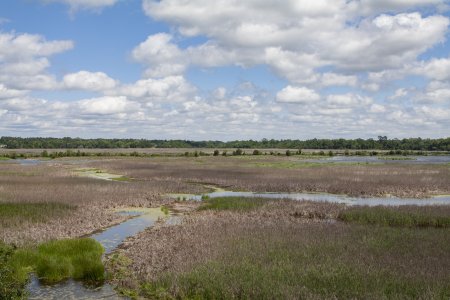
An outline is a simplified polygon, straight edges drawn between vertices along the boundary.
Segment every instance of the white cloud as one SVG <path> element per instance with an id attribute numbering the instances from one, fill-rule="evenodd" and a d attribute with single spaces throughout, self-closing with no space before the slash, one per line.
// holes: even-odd
<path id="1" fill-rule="evenodd" d="M 145 77 L 163 77 L 182 74 L 186 68 L 186 62 L 183 57 L 182 51 L 176 45 L 171 42 L 172 36 L 165 33 L 161 33 L 150 36 L 132 51 L 132 57 L 135 61 L 143 63 L 148 67 L 145 72 Z"/>
<path id="2" fill-rule="evenodd" d="M 357 94 L 348 93 L 346 94 L 337 94 L 329 95 L 327 98 L 327 103 L 333 106 L 342 107 L 352 107 L 362 105 L 366 105 L 371 104 L 373 100 L 367 97 L 362 96 Z"/>
<path id="3" fill-rule="evenodd" d="M 289 85 L 277 93 L 276 98 L 277 102 L 289 103 L 293 103 L 304 104 L 313 103 L 320 100 L 320 95 L 313 90 L 303 87 L 297 87 Z"/>
<path id="4" fill-rule="evenodd" d="M 117 84 L 117 82 L 102 72 L 94 72 L 81 71 L 65 75 L 63 79 L 63 84 L 64 88 L 70 89 L 74 89 L 92 91 L 103 91 L 113 89 Z"/>
<path id="5" fill-rule="evenodd" d="M 77 103 L 80 109 L 81 113 L 87 114 L 91 114 L 106 115 L 124 113 L 128 111 L 132 110 L 132 104 L 128 101 L 126 97 L 122 96 L 118 97 L 110 97 L 106 96 L 104 97 L 94 98 L 82 100 Z"/>
<path id="6" fill-rule="evenodd" d="M 450 109 L 436 108 L 426 106 L 422 106 L 417 108 L 416 107 L 416 112 L 423 115 L 428 118 L 432 120 L 441 120 L 450 121 Z"/>
<path id="7" fill-rule="evenodd" d="M 184 77 L 180 76 L 168 76 L 168 77 L 157 79 L 145 79 L 139 80 L 133 84 L 124 85 L 111 92 L 113 95 L 122 95 L 145 102 L 150 102 L 154 101 L 159 102 L 179 102 L 188 100 L 189 98 L 193 98 L 196 89 L 186 81 Z"/>
<path id="8" fill-rule="evenodd" d="M 321 79 L 321 84 L 324 86 L 356 86 L 358 82 L 358 80 L 357 76 L 351 75 L 352 76 L 333 73 L 323 73 Z"/>
<path id="9" fill-rule="evenodd" d="M 446 58 L 436 59 L 435 58 L 421 64 L 421 66 L 414 68 L 413 72 L 417 74 L 423 75 L 435 80 L 442 80 L 440 81 L 450 80 L 450 58 Z"/>
<path id="10" fill-rule="evenodd" d="M 414 61 L 417 56 L 444 39 L 449 22 L 447 17 L 436 15 L 423 17 L 418 13 L 383 14 L 374 18 L 358 15 L 359 9 L 392 13 L 398 10 L 424 6 L 436 7 L 443 1 L 413 1 L 409 3 L 400 1 L 391 1 L 379 3 L 372 1 L 346 1 L 342 0 L 330 1 L 287 1 L 280 2 L 272 0 L 260 1 L 239 1 L 235 0 L 226 2 L 195 0 L 190 1 L 174 0 L 164 0 L 160 1 L 144 0 L 144 9 L 149 16 L 169 22 L 177 28 L 181 34 L 189 36 L 204 35 L 211 39 L 207 43 L 196 48 L 209 47 L 217 58 L 208 57 L 208 61 L 239 65 L 254 64 L 268 64 L 279 74 L 293 82 L 304 82 L 305 78 L 313 75 L 314 68 L 331 65 L 350 71 L 375 71 L 387 68 L 401 68 L 404 64 Z M 175 53 L 178 60 L 180 53 L 178 49 L 167 53 Z M 196 50 L 191 48 L 190 54 Z M 233 60 L 229 61 L 230 53 Z"/>
<path id="11" fill-rule="evenodd" d="M 3 99 L 12 98 L 22 96 L 26 94 L 27 92 L 27 91 L 11 89 L 0 83 L 0 100 Z"/>
<path id="12" fill-rule="evenodd" d="M 0 82 L 16 89 L 53 89 L 57 87 L 57 83 L 53 75 L 48 75 L 46 71 L 50 65 L 48 58 L 53 55 L 69 50 L 73 48 L 73 42 L 68 40 L 56 41 L 48 41 L 43 37 L 39 35 L 8 33 L 0 33 Z"/>
<path id="13" fill-rule="evenodd" d="M 46 41 L 42 36 L 38 35 L 24 34 L 0 33 L 0 62 L 16 61 L 22 61 L 28 59 L 34 59 L 37 57 L 44 57 L 49 56 L 66 51 L 73 48 L 73 42 L 68 40 L 60 41 Z"/>

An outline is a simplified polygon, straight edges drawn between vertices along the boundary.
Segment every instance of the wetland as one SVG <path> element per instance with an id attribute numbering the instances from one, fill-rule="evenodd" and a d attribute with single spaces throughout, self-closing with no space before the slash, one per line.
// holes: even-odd
<path id="1" fill-rule="evenodd" d="M 217 299 L 240 298 L 262 299 L 285 298 L 413 298 L 444 299 L 450 297 L 450 228 L 450 166 L 445 158 L 427 161 L 419 159 L 355 160 L 338 162 L 328 159 L 313 161 L 301 156 L 128 156 L 39 159 L 24 163 L 5 159 L 0 165 L 0 257 L 1 299 L 38 299 L 120 297 L 157 299 L 202 298 Z M 35 257 L 45 245 L 67 241 L 76 241 L 81 238 L 94 241 L 100 248 L 100 264 L 93 262 L 84 264 L 97 268 L 101 284 L 86 284 L 75 265 L 63 265 L 72 259 L 52 258 L 64 276 L 51 285 L 39 271 L 46 268 L 24 264 L 21 279 L 14 275 L 19 267 L 11 263 L 18 254 L 28 250 Z"/>

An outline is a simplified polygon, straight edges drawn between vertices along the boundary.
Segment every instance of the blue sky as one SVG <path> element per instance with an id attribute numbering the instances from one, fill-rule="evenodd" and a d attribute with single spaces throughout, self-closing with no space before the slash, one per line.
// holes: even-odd
<path id="1" fill-rule="evenodd" d="M 303 0 L 217 1 L 143 0 L 5 0 L 0 2 L 0 135 L 27 136 L 55 136 L 207 139 L 318 138 L 366 138 L 384 135 L 391 137 L 450 137 L 450 51 L 449 34 L 450 14 L 447 0 L 351 0 L 318 0 L 314 2 Z"/>

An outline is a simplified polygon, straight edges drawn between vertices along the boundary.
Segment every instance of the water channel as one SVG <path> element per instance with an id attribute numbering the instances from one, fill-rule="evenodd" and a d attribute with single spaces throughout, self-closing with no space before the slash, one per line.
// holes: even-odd
<path id="1" fill-rule="evenodd" d="M 339 203 L 349 205 L 372 206 L 377 206 L 381 205 L 386 206 L 391 206 L 414 205 L 420 206 L 433 205 L 450 205 L 450 195 L 435 196 L 428 198 L 413 198 L 383 197 L 353 197 L 345 195 L 322 193 L 268 193 L 240 192 L 229 191 L 218 189 L 216 191 L 200 195 L 184 194 L 171 194 L 170 197 L 181 200 L 191 200 L 200 201 L 206 197 L 212 198 L 225 197 L 250 197 L 276 199 L 285 199 L 302 201 L 304 200 L 309 201 L 320 202 Z"/>
<path id="2" fill-rule="evenodd" d="M 81 282 L 72 280 L 68 280 L 54 285 L 47 285 L 41 284 L 36 276 L 32 276 L 31 280 L 27 287 L 29 294 L 29 299 L 89 299 L 124 299 L 116 293 L 111 285 L 107 284 L 97 287 L 90 287 L 86 286 Z M 114 250 L 129 237 L 133 236 L 147 228 L 153 226 L 156 221 L 160 218 L 168 217 L 158 208 L 150 208 L 148 209 L 133 209 L 117 212 L 122 214 L 134 217 L 120 224 L 110 227 L 105 230 L 91 235 L 90 237 L 102 244 L 105 249 L 105 256 Z M 177 216 L 169 216 L 166 222 L 170 224 L 175 222 Z"/>

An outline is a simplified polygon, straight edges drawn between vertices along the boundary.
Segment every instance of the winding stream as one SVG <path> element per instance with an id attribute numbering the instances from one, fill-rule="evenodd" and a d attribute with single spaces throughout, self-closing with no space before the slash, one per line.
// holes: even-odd
<path id="1" fill-rule="evenodd" d="M 104 299 L 124 299 L 116 293 L 111 285 L 107 284 L 97 287 L 90 287 L 86 286 L 81 282 L 69 280 L 53 285 L 42 285 L 34 275 L 31 279 L 27 287 L 29 294 L 29 299 Z M 117 225 L 111 227 L 101 232 L 95 233 L 90 237 L 102 244 L 105 249 L 105 255 L 110 253 L 120 245 L 125 239 L 138 233 L 149 227 L 153 226 L 158 219 L 167 216 L 158 208 L 149 208 L 145 209 L 134 209 L 119 211 L 118 213 L 135 217 Z M 166 220 L 171 224 L 173 218 Z"/>
<path id="2" fill-rule="evenodd" d="M 387 197 L 371 197 L 367 198 L 357 197 L 351 197 L 346 195 L 342 195 L 322 193 L 264 193 L 242 192 L 237 192 L 222 190 L 219 189 L 213 192 L 201 195 L 183 194 L 171 194 L 170 197 L 177 199 L 201 201 L 203 197 L 215 198 L 222 197 L 252 197 L 276 199 L 305 200 L 310 201 L 321 202 L 340 203 L 348 205 L 373 206 L 380 206 L 378 205 L 389 206 L 416 205 L 420 206 L 433 205 L 450 205 L 450 195 L 445 195 L 426 198 L 409 198 Z"/>

